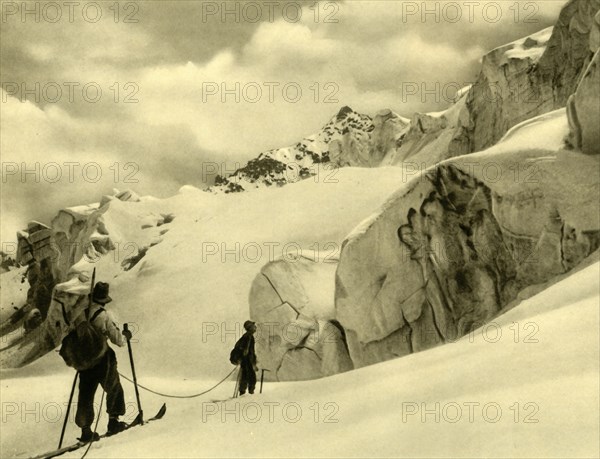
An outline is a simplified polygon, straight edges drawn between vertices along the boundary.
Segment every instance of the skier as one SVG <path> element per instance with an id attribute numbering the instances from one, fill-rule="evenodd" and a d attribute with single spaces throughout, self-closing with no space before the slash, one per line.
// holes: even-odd
<path id="1" fill-rule="evenodd" d="M 99 362 L 93 367 L 79 372 L 80 379 L 78 401 L 75 423 L 82 429 L 81 442 L 99 441 L 99 434 L 92 431 L 91 427 L 95 416 L 93 404 L 96 390 L 99 383 L 106 392 L 107 412 L 109 416 L 108 429 L 107 435 L 113 435 L 122 431 L 127 427 L 126 423 L 119 421 L 118 417 L 124 415 L 126 410 L 123 389 L 120 383 L 115 352 L 110 346 L 105 345 L 105 351 Z M 94 287 L 89 310 L 90 323 L 104 338 L 105 344 L 108 337 L 111 342 L 120 347 L 124 346 L 125 342 L 124 337 L 131 340 L 131 334 L 129 330 L 121 332 L 112 313 L 103 307 L 113 300 L 109 295 L 109 283 L 98 282 Z M 79 320 L 87 320 L 84 316 Z"/>
<path id="2" fill-rule="evenodd" d="M 247 332 L 235 343 L 234 352 L 239 358 L 239 363 L 241 366 L 241 378 L 239 388 L 239 394 L 244 395 L 247 388 L 250 394 L 254 393 L 256 382 L 257 361 L 255 351 L 255 338 L 253 336 L 257 329 L 255 322 L 248 320 L 244 323 L 244 328 Z"/>

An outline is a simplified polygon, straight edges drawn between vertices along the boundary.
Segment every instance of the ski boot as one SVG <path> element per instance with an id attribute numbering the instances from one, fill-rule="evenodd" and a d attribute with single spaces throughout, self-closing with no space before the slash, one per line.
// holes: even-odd
<path id="1" fill-rule="evenodd" d="M 100 440 L 100 436 L 97 432 L 93 432 L 90 427 L 83 427 L 81 436 L 78 440 L 84 443 L 87 443 Z"/>
<path id="2" fill-rule="evenodd" d="M 118 420 L 118 418 L 110 418 L 108 423 L 107 432 L 107 436 L 109 436 L 114 435 L 123 431 L 127 429 L 128 425 L 124 422 Z"/>

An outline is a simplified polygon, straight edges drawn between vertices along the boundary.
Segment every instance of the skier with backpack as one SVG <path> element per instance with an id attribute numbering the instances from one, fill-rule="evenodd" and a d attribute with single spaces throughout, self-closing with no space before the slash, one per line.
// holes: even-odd
<path id="1" fill-rule="evenodd" d="M 246 332 L 236 343 L 230 355 L 230 363 L 241 366 L 241 377 L 239 385 L 239 394 L 244 395 L 247 388 L 250 394 L 254 394 L 256 383 L 257 360 L 255 352 L 255 338 L 253 336 L 257 329 L 255 322 L 248 320 L 244 323 L 244 328 Z"/>
<path id="2" fill-rule="evenodd" d="M 88 308 L 74 323 L 74 330 L 65 337 L 60 350 L 60 354 L 68 365 L 76 369 L 79 373 L 79 390 L 77 410 L 75 421 L 82 431 L 80 441 L 87 442 L 99 440 L 99 435 L 91 429 L 95 416 L 93 404 L 96 390 L 99 384 L 105 389 L 107 400 L 107 411 L 109 418 L 107 435 L 113 435 L 127 429 L 127 424 L 118 420 L 120 416 L 124 415 L 126 410 L 123 389 L 120 383 L 115 352 L 108 344 L 107 340 L 120 347 L 125 345 L 124 335 L 127 340 L 131 340 L 131 333 L 128 329 L 121 332 L 112 313 L 104 308 L 112 300 L 109 294 L 109 283 L 98 282 L 94 287 Z"/>

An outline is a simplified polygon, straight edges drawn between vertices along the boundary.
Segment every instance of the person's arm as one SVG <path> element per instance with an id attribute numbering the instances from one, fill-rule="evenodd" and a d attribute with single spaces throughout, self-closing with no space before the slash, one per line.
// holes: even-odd
<path id="1" fill-rule="evenodd" d="M 101 314 L 104 320 L 103 331 L 106 337 L 114 344 L 122 348 L 125 344 L 125 340 L 121 332 L 118 324 L 114 316 L 111 312 L 107 311 Z"/>

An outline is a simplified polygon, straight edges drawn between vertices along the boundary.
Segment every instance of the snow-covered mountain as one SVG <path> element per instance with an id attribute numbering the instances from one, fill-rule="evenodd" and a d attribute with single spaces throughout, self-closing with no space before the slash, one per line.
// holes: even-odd
<path id="1" fill-rule="evenodd" d="M 303 139 L 295 145 L 264 152 L 227 177 L 217 176 L 214 185 L 208 189 L 216 193 L 221 192 L 226 193 L 237 192 L 272 186 L 280 186 L 318 175 L 320 168 L 329 169 L 347 166 L 368 167 L 379 166 L 386 154 L 397 146 L 408 126 L 408 120 L 388 110 L 383 110 L 373 118 L 367 115 L 358 113 L 345 106 L 318 132 Z"/>

